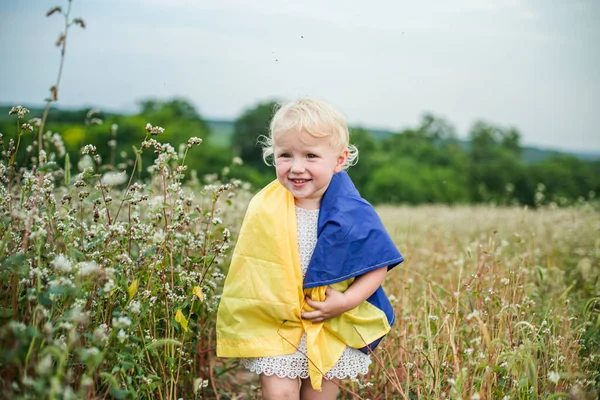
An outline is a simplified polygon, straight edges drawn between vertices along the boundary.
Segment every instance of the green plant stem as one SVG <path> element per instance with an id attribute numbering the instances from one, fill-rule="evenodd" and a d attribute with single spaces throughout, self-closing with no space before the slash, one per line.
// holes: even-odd
<path id="1" fill-rule="evenodd" d="M 42 137 L 43 131 L 48 115 L 52 102 L 57 101 L 57 95 L 56 97 L 61 80 L 64 67 L 65 58 L 68 33 L 70 27 L 69 18 L 71 10 L 72 0 L 68 0 L 68 6 L 67 11 L 68 12 L 64 13 L 65 25 L 64 37 L 61 46 L 61 55 L 57 79 L 52 91 L 51 96 L 47 99 L 45 108 L 43 113 L 42 120 L 38 132 L 38 149 L 40 153 L 43 148 L 42 143 Z"/>
<path id="2" fill-rule="evenodd" d="M 120 204 L 116 214 L 115 215 L 114 220 L 117 221 L 120 211 L 128 195 L 128 193 L 132 183 L 133 177 L 135 173 L 138 162 L 138 160 L 141 156 L 141 154 L 137 155 L 136 156 L 136 157 L 129 180 L 124 192 L 123 197 Z M 148 138 L 149 134 L 147 133 L 143 141 L 144 143 Z M 141 145 L 139 151 L 141 152 L 142 150 Z"/>

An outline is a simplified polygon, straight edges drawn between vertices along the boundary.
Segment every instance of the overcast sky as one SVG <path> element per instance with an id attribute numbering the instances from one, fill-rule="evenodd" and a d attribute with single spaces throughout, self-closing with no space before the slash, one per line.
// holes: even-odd
<path id="1" fill-rule="evenodd" d="M 104 110 L 133 112 L 139 100 L 152 97 L 166 99 L 176 96 L 187 98 L 205 119 L 233 119 L 261 101 L 312 96 L 333 102 L 347 117 L 350 124 L 397 130 L 417 126 L 424 111 L 446 118 L 464 138 L 474 122 L 481 119 L 506 127 L 515 127 L 521 132 L 523 144 L 566 150 L 600 150 L 600 0 L 276 0 L 73 0 L 72 16 L 84 18 L 87 28 L 70 30 L 63 80 L 60 86 L 58 107 L 94 106 Z M 57 15 L 46 18 L 45 13 L 57 4 L 66 9 L 67 1 L 56 0 L 0 1 L 0 104 L 40 105 L 55 81 L 59 62 L 59 51 L 54 45 L 65 21 Z"/>

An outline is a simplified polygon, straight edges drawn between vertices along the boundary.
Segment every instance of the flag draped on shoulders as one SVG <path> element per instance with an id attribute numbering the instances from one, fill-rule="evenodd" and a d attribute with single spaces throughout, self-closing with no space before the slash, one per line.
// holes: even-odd
<path id="1" fill-rule="evenodd" d="M 382 267 L 392 268 L 404 259 L 387 233 L 373 207 L 360 197 L 346 171 L 335 174 L 321 202 L 317 232 L 317 243 L 304 280 L 302 276 L 297 239 L 297 226 L 293 195 L 276 180 L 268 185 L 251 200 L 245 215 L 227 276 L 217 315 L 217 355 L 221 357 L 257 357 L 290 354 L 295 352 L 303 332 L 306 333 L 310 376 L 312 387 L 320 391 L 323 375 L 333 367 L 347 346 L 367 351 L 374 348 L 389 330 L 394 321 L 393 308 L 381 287 L 361 305 L 323 323 L 314 323 L 300 318 L 301 312 L 312 310 L 304 300 L 306 295 L 316 301 L 324 301 L 327 287 L 344 292 L 358 276 Z"/>

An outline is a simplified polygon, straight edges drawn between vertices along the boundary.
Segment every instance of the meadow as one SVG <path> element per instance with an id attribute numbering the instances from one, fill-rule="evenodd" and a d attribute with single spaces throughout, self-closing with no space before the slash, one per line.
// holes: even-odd
<path id="1" fill-rule="evenodd" d="M 15 130 L 0 133 L 0 365 L 0 397 L 12 399 L 246 399 L 262 397 L 256 376 L 247 373 L 234 361 L 215 357 L 215 316 L 228 263 L 244 211 L 252 194 L 249 185 L 230 175 L 234 166 L 241 167 L 242 159 L 233 159 L 230 166 L 201 177 L 185 164 L 192 157 L 203 157 L 202 138 L 194 137 L 172 144 L 160 139 L 165 129 L 148 121 L 138 127 L 143 139 L 128 152 L 118 150 L 118 125 L 110 126 L 111 138 L 102 154 L 94 144 L 84 144 L 75 158 L 67 153 L 61 133 L 45 129 L 50 105 L 57 101 L 68 28 L 74 25 L 85 27 L 83 20 L 69 17 L 69 9 L 54 8 L 47 13 L 65 17 L 65 31 L 60 35 L 61 67 L 41 118 L 31 118 L 26 107 L 16 106 L 9 111 Z M 460 206 L 380 206 L 376 209 L 407 261 L 390 271 L 384 286 L 395 307 L 396 321 L 390 334 L 372 355 L 373 364 L 368 376 L 342 382 L 341 398 L 386 399 L 596 399 L 600 390 L 600 216 L 597 203 L 582 200 L 560 208 L 539 193 L 535 209 L 486 205 Z M 103 122 L 90 109 L 83 128 Z"/>
<path id="2" fill-rule="evenodd" d="M 201 151 L 201 138 L 191 138 L 176 148 L 159 140 L 164 128 L 148 124 L 142 128 L 146 136 L 135 153 L 99 155 L 93 145 L 83 146 L 79 160 L 70 162 L 58 133 L 47 133 L 26 149 L 28 165 L 15 166 L 21 136 L 32 130 L 25 107 L 11 110 L 17 120 L 17 140 L 2 141 L 0 212 L 2 227 L 0 241 L 2 324 L 0 329 L 2 397 L 19 399 L 140 398 L 261 398 L 256 377 L 246 373 L 234 361 L 215 358 L 215 313 L 232 246 L 251 193 L 243 182 L 228 177 L 228 169 L 200 178 L 184 164 L 189 152 Z M 518 207 L 474 206 L 378 207 L 378 212 L 407 260 L 388 274 L 386 289 L 395 306 L 397 319 L 392 332 L 372 356 L 374 364 L 368 376 L 343 382 L 341 398 L 497 399 L 594 398 L 598 394 L 600 333 L 600 215 L 592 204 L 584 202 L 563 209 L 551 204 L 533 210 Z M 154 164 L 145 167 L 151 179 L 138 181 L 142 152 L 153 152 Z"/>

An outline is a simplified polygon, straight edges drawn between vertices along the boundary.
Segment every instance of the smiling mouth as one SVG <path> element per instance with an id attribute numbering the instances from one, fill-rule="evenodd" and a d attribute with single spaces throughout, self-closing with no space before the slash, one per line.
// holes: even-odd
<path id="1" fill-rule="evenodd" d="M 311 180 L 308 179 L 290 179 L 293 183 L 298 184 L 306 183 L 307 182 Z"/>

